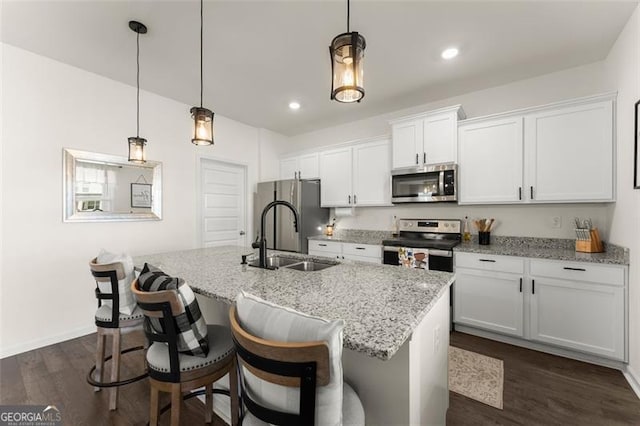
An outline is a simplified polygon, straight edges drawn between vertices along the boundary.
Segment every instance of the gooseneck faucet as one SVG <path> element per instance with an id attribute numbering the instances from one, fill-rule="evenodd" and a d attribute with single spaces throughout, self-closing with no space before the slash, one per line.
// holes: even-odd
<path id="1" fill-rule="evenodd" d="M 298 228 L 299 214 L 295 207 L 289 202 L 280 200 L 276 200 L 266 205 L 262 212 L 261 218 L 260 239 L 256 242 L 252 243 L 252 248 L 259 248 L 259 268 L 266 268 L 267 251 L 265 234 L 266 218 L 268 211 L 272 208 L 278 205 L 282 205 L 288 207 L 293 212 L 294 218 L 294 227 L 296 232 L 298 232 Z"/>

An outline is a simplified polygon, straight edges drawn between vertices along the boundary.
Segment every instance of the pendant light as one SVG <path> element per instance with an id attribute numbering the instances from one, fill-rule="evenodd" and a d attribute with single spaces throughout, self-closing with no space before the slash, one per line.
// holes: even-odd
<path id="1" fill-rule="evenodd" d="M 191 116 L 193 120 L 192 137 L 191 142 L 196 145 L 212 145 L 214 142 L 213 124 L 214 114 L 211 110 L 203 107 L 203 0 L 201 0 L 200 3 L 200 107 L 192 107 L 190 110 Z"/>
<path id="2" fill-rule="evenodd" d="M 139 40 L 140 34 L 147 34 L 147 27 L 142 23 L 135 21 L 129 21 L 129 28 L 136 33 L 137 56 L 136 57 L 137 71 L 136 75 L 137 93 L 137 101 L 136 108 L 137 112 L 136 125 L 136 137 L 128 137 L 129 152 L 128 161 L 135 163 L 146 163 L 145 147 L 147 140 L 143 138 L 139 137 L 139 113 L 140 85 L 139 81 L 140 71 L 139 55 L 140 57 Z"/>
<path id="3" fill-rule="evenodd" d="M 332 75 L 331 99 L 344 103 L 360 102 L 364 96 L 365 93 L 363 85 L 363 66 L 364 52 L 366 45 L 364 37 L 357 32 L 350 32 L 350 0 L 347 0 L 347 32 L 340 34 L 333 39 L 329 48 L 331 57 Z"/>

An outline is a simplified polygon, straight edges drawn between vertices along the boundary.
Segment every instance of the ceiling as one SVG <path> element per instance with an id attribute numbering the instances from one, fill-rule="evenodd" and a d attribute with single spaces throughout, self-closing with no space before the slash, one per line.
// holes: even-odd
<path id="1" fill-rule="evenodd" d="M 204 105 L 218 114 L 258 127 L 264 127 L 289 136 L 525 78 L 600 60 L 604 58 L 637 5 L 637 1 L 450 1 L 352 0 L 351 5 L 351 30 L 359 32 L 366 37 L 365 66 L 365 97 L 360 104 L 341 104 L 330 100 L 330 64 L 328 46 L 335 35 L 346 31 L 346 1 L 269 1 L 207 1 L 205 5 L 205 86 Z M 135 34 L 128 29 L 128 20 L 136 19 L 147 25 L 150 31 L 140 39 L 142 88 L 190 105 L 199 104 L 199 2 L 190 0 L 112 1 L 3 1 L 1 32 L 2 42 L 135 86 Z M 441 60 L 440 51 L 449 46 L 458 46 L 461 55 L 450 61 Z M 288 102 L 295 99 L 303 106 L 297 111 L 288 110 Z"/>

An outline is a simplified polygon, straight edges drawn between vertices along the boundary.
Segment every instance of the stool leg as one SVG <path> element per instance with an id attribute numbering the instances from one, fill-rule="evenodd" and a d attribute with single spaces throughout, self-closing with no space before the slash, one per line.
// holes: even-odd
<path id="1" fill-rule="evenodd" d="M 239 413 L 240 409 L 239 404 L 238 379 L 238 370 L 237 361 L 235 356 L 232 361 L 232 366 L 229 372 L 229 379 L 231 410 L 231 426 L 237 426 L 239 423 Z"/>
<path id="2" fill-rule="evenodd" d="M 111 377 L 111 381 L 115 382 L 119 381 L 120 363 L 121 339 L 121 335 L 119 331 L 113 334 L 112 347 L 112 356 Z M 111 387 L 110 395 L 109 410 L 116 410 L 117 406 L 118 390 L 118 386 Z"/>
<path id="3" fill-rule="evenodd" d="M 212 423 L 213 398 L 213 384 L 207 384 L 205 387 L 205 423 Z"/>
<path id="4" fill-rule="evenodd" d="M 181 387 L 181 383 L 176 383 L 171 385 L 171 426 L 179 426 L 180 420 L 180 415 L 182 399 Z"/>
<path id="5" fill-rule="evenodd" d="M 104 366 L 105 344 L 105 335 L 98 329 L 97 336 L 96 361 L 96 368 L 94 378 L 96 381 L 101 383 L 104 382 Z M 93 391 L 97 392 L 101 390 L 101 388 L 96 386 Z"/>
<path id="6" fill-rule="evenodd" d="M 150 426 L 158 426 L 159 402 L 159 389 L 151 382 L 150 393 Z"/>

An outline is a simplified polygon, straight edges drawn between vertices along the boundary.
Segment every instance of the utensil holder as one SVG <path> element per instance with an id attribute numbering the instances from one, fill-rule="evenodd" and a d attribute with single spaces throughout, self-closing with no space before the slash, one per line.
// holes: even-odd
<path id="1" fill-rule="evenodd" d="M 478 241 L 479 245 L 490 245 L 490 232 L 488 231 L 479 231 L 478 236 Z"/>
<path id="2" fill-rule="evenodd" d="M 577 239 L 575 245 L 575 251 L 579 252 L 592 253 L 596 253 L 603 252 L 604 248 L 600 238 L 598 229 L 594 228 L 589 231 L 588 235 L 590 239 Z"/>

